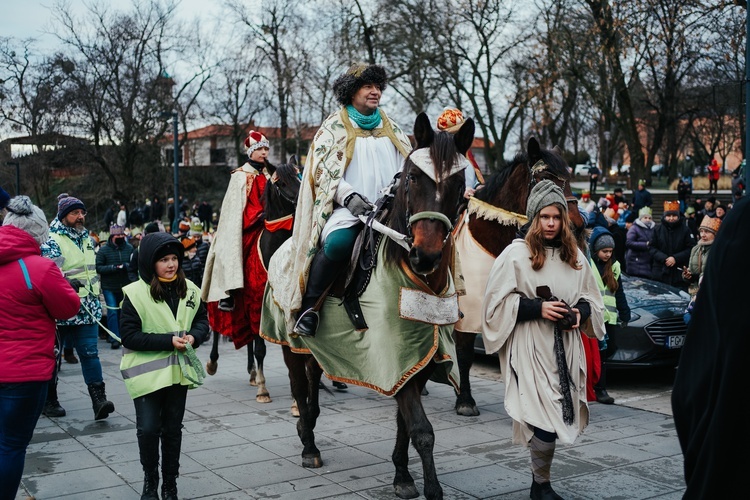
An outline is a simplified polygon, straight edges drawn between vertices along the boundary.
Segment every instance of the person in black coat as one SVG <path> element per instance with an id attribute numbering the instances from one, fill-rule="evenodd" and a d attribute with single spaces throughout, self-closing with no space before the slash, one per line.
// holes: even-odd
<path id="1" fill-rule="evenodd" d="M 684 459 L 685 492 L 683 498 L 688 500 L 710 498 L 720 491 L 724 498 L 744 498 L 747 494 L 747 483 L 737 477 L 737 472 L 747 470 L 750 460 L 744 450 L 750 446 L 750 433 L 746 432 L 748 420 L 747 412 L 742 410 L 742 400 L 747 388 L 745 371 L 750 344 L 750 316 L 747 311 L 746 300 L 747 276 L 744 272 L 750 247 L 750 200 L 743 199 L 728 213 L 712 246 L 710 258 L 704 271 L 702 284 L 697 295 L 676 375 L 671 398 L 675 427 Z"/>
<path id="2" fill-rule="evenodd" d="M 655 226 L 649 250 L 652 258 L 652 270 L 653 278 L 657 280 L 675 287 L 687 290 L 687 285 L 682 278 L 682 268 L 688 265 L 691 249 L 697 242 L 679 214 L 679 201 L 665 201 L 664 206 L 664 212 L 661 223 Z"/>

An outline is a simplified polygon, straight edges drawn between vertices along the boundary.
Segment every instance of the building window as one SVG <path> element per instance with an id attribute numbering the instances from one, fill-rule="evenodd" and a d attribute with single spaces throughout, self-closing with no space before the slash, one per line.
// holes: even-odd
<path id="1" fill-rule="evenodd" d="M 210 164 L 214 165 L 215 164 L 227 164 L 226 157 L 226 149 L 222 148 L 220 149 L 210 149 Z"/>
<path id="2" fill-rule="evenodd" d="M 165 159 L 166 163 L 170 165 L 174 163 L 173 148 L 163 150 L 165 151 Z M 183 163 L 183 157 L 182 150 L 179 150 L 178 159 L 178 163 L 181 164 Z"/>

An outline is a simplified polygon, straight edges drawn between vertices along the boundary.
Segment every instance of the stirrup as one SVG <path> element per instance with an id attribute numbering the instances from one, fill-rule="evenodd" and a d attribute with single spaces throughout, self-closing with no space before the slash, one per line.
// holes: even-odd
<path id="1" fill-rule="evenodd" d="M 319 321 L 319 313 L 312 308 L 308 308 L 299 316 L 294 326 L 293 331 L 293 335 L 299 337 L 314 338 L 317 328 Z M 315 318 L 315 331 L 311 334 L 308 332 L 300 329 L 300 322 L 304 319 L 310 315 L 313 315 Z"/>

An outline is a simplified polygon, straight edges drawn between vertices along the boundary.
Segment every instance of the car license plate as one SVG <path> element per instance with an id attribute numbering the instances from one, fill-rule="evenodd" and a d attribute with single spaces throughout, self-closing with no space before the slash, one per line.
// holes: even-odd
<path id="1" fill-rule="evenodd" d="M 682 347 L 685 341 L 686 335 L 677 335 L 673 336 L 669 336 L 668 339 L 668 343 L 667 347 L 671 349 L 680 348 Z"/>

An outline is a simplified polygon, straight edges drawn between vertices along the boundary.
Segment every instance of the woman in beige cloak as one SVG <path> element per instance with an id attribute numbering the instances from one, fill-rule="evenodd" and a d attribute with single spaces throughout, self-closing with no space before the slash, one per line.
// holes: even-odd
<path id="1" fill-rule="evenodd" d="M 590 318 L 593 326 L 585 330 L 600 339 L 604 336 L 603 304 L 597 285 L 586 258 L 578 248 L 568 225 L 567 205 L 562 190 L 549 180 L 543 180 L 534 186 L 527 201 L 527 216 L 530 223 L 521 230 L 526 230 L 525 239 L 515 239 L 495 261 L 489 275 L 482 311 L 483 340 L 488 353 L 498 352 L 505 386 L 504 407 L 513 420 L 513 442 L 530 447 L 533 480 L 531 491 L 531 499 L 561 498 L 550 486 L 550 469 L 556 442 L 572 443 L 588 423 L 588 410 L 586 394 L 586 360 L 578 326 Z M 559 323 L 567 311 L 566 304 L 571 305 L 574 316 L 570 326 Z M 555 298 L 546 301 L 541 298 L 543 286 L 547 286 Z"/>

